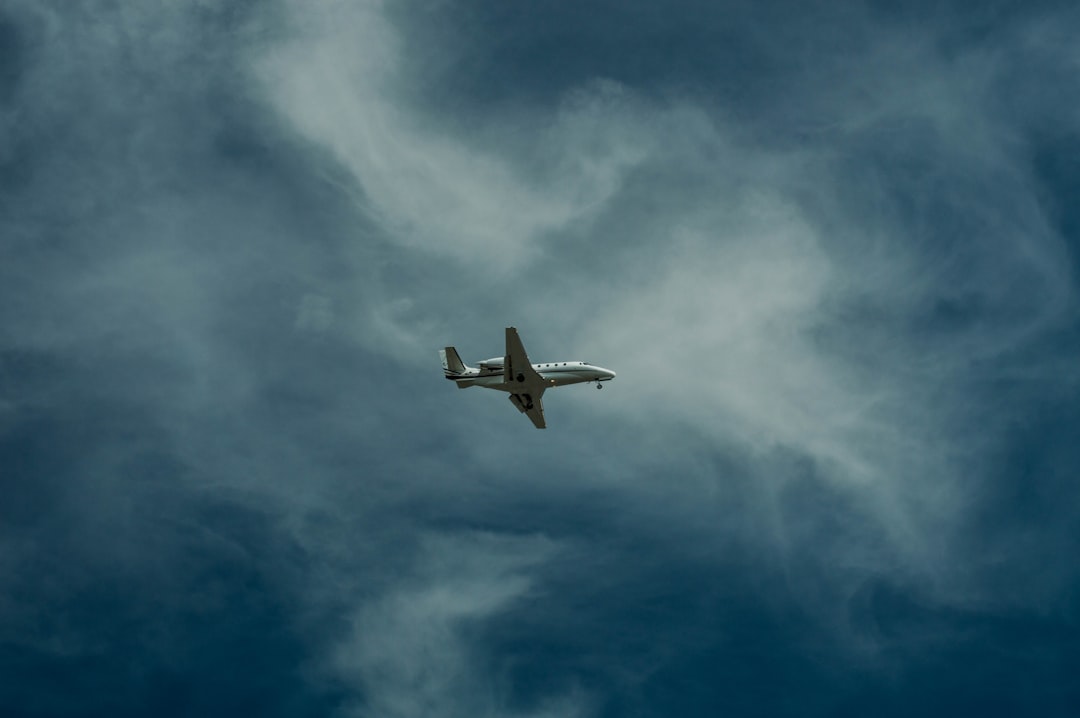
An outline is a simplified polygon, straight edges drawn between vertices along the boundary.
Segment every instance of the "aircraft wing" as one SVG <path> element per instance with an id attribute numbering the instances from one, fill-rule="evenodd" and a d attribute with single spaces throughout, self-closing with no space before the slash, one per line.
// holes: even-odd
<path id="1" fill-rule="evenodd" d="M 544 390 L 542 388 L 531 394 L 511 394 L 510 399 L 513 404 L 532 421 L 536 428 L 541 429 L 546 428 L 546 423 L 544 418 L 543 407 L 541 398 Z"/>
<path id="2" fill-rule="evenodd" d="M 537 428 L 542 429 L 546 428 L 541 398 L 547 386 L 542 376 L 532 367 L 516 329 L 512 327 L 506 327 L 506 352 L 504 364 L 504 381 L 513 387 L 510 391 L 510 400 L 521 412 L 526 414 Z"/>
<path id="3" fill-rule="evenodd" d="M 545 385 L 543 378 L 533 369 L 516 329 L 512 327 L 506 327 L 506 355 L 504 365 L 504 378 L 507 383 L 515 382 L 531 389 L 535 387 L 541 387 Z"/>

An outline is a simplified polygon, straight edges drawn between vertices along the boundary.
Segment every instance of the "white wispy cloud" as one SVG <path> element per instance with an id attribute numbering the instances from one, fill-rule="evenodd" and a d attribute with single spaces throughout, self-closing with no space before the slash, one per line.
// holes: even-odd
<path id="1" fill-rule="evenodd" d="M 514 137 L 508 129 L 470 134 L 435 122 L 395 89 L 402 50 L 398 28 L 386 20 L 380 6 L 329 4 L 304 9 L 303 29 L 256 63 L 270 101 L 301 135 L 349 169 L 367 207 L 391 238 L 425 254 L 455 258 L 470 286 L 455 289 L 464 300 L 498 295 L 499 310 L 563 329 L 589 359 L 618 370 L 620 388 L 599 404 L 638 430 L 658 431 L 663 416 L 720 441 L 734 440 L 759 452 L 782 446 L 812 457 L 824 474 L 867 495 L 906 561 L 933 574 L 945 569 L 934 538 L 964 501 L 955 480 L 984 466 L 987 449 L 1006 425 L 993 418 L 996 401 L 979 387 L 1007 366 L 1009 353 L 1068 314 L 1075 303 L 1063 245 L 1044 214 L 1011 117 L 1000 112 L 1002 64 L 992 52 L 943 56 L 933 43 L 871 26 L 882 42 L 866 42 L 863 60 L 837 77 L 835 59 L 824 55 L 782 101 L 802 112 L 790 129 L 809 134 L 802 148 L 769 144 L 783 128 L 745 128 L 689 94 L 649 99 L 612 82 L 592 79 L 569 91 L 560 107 L 535 107 L 532 125 L 550 129 L 520 141 L 532 147 L 484 147 L 478 137 Z M 520 160 L 540 153 L 555 158 L 541 173 Z M 399 325 L 409 344 L 424 344 L 414 325 Z M 496 115 L 484 119 L 491 127 L 520 118 Z M 602 264 L 577 263 L 591 248 Z"/>
<path id="2" fill-rule="evenodd" d="M 408 77 L 409 14 L 381 3 L 331 1 L 266 5 L 205 43 L 213 2 L 167 14 L 102 4 L 74 16 L 25 4 L 42 47 L 20 88 L 25 113 L 0 122 L 39 143 L 30 188 L 4 220 L 0 349 L 17 354 L 12 377 L 40 362 L 43 389 L 0 396 L 0 429 L 23 425 L 29 410 L 62 413 L 74 398 L 104 413 L 130 407 L 53 490 L 91 519 L 62 522 L 95 562 L 120 565 L 152 585 L 196 554 L 249 567 L 289 601 L 284 624 L 302 634 L 320 684 L 329 675 L 356 715 L 514 715 L 514 680 L 485 631 L 519 612 L 556 633 L 604 624 L 606 607 L 582 602 L 667 573 L 639 566 L 636 546 L 649 545 L 655 566 L 694 559 L 677 580 L 715 579 L 728 559 L 790 582 L 774 590 L 843 636 L 849 595 L 871 575 L 912 582 L 945 603 L 1039 602 L 1062 587 L 1060 574 L 1003 592 L 986 589 L 1009 541 L 993 555 L 958 534 L 1009 434 L 1071 358 L 1053 347 L 1040 356 L 1029 348 L 1076 314 L 1074 265 L 1034 181 L 1025 129 L 1074 121 L 1078 107 L 1063 93 L 1031 93 L 1011 104 L 1025 71 L 999 54 L 1017 48 L 1047 66 L 1076 67 L 1070 34 L 1048 19 L 1005 34 L 998 49 L 948 54 L 934 40 L 867 25 L 857 57 L 809 57 L 806 70 L 778 80 L 776 106 L 731 109 L 700 88 L 641 88 L 588 76 L 547 104 L 490 105 L 449 123 L 428 112 Z M 498 395 L 457 394 L 440 378 L 434 350 L 453 341 L 474 358 L 499 353 L 502 325 L 518 323 L 535 360 L 577 355 L 620 372 L 604 392 L 562 388 L 546 397 L 552 430 L 536 433 Z M 6 635 L 27 642 L 24 624 L 47 610 L 12 598 L 37 579 L 37 550 L 30 539 L 0 543 Z M 197 540 L 204 505 L 233 500 L 262 517 L 265 531 L 296 551 L 253 562 L 243 529 Z M 253 77 L 236 107 L 234 134 L 269 126 L 262 168 L 237 167 L 215 150 L 222 138 L 216 103 Z M 585 715 L 600 697 L 562 687 L 519 715 Z M 568 630 L 542 596 L 546 572 L 561 561 L 564 573 L 578 623 Z M 557 644 L 596 652 L 578 664 L 617 674 L 627 668 L 608 646 L 561 637 Z M 680 633 L 661 649 L 642 645 L 629 683 L 690 645 Z M 147 505 L 177 514 L 175 531 L 150 530 L 162 545 L 135 540 Z M 429 525 L 555 526 L 560 539 Z M 722 612 L 714 596 L 691 589 L 693 605 Z M 627 602 L 672 602 L 650 587 Z M 177 611 L 198 599 L 178 580 Z M 213 84 L 236 63 L 236 84 Z M 142 477 L 167 475 L 168 490 Z M 327 639 L 325 623 L 348 629 Z"/>
<path id="3" fill-rule="evenodd" d="M 309 140 L 325 149 L 352 175 L 367 210 L 378 219 L 390 240 L 468 263 L 482 258 L 492 272 L 501 272 L 520 267 L 541 252 L 544 235 L 584 218 L 616 190 L 624 167 L 633 166 L 639 154 L 611 139 L 610 113 L 602 110 L 604 104 L 618 105 L 617 93 L 610 88 L 574 98 L 546 125 L 520 128 L 538 146 L 532 155 L 559 168 L 554 179 L 519 171 L 495 149 L 475 140 L 444 134 L 411 111 L 396 87 L 401 52 L 396 28 L 384 18 L 381 4 L 330 2 L 318 4 L 288 3 L 292 35 L 287 41 L 264 53 L 254 66 L 272 104 Z M 576 135 L 567 143 L 567 130 Z M 587 126 L 587 139 L 579 134 Z"/>
<path id="4" fill-rule="evenodd" d="M 402 568 L 397 580 L 383 594 L 362 603 L 353 618 L 350 630 L 334 651 L 333 669 L 341 679 L 358 688 L 363 700 L 350 710 L 361 716 L 407 717 L 432 714 L 451 716 L 582 716 L 587 706 L 584 697 L 574 693 L 549 698 L 537 711 L 515 712 L 507 702 L 510 686 L 499 683 L 500 668 L 492 665 L 476 635 L 486 621 L 526 597 L 534 590 L 530 569 L 553 558 L 558 546 L 541 537 L 518 537 L 470 533 L 427 535 L 414 561 Z"/>

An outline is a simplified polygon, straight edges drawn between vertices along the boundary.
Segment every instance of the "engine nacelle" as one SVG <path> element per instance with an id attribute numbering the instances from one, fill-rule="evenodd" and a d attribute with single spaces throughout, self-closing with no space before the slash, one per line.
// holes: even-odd
<path id="1" fill-rule="evenodd" d="M 502 370 L 505 362 L 505 357 L 499 356 L 500 357 L 495 357 L 479 362 L 479 368 L 483 370 Z"/>

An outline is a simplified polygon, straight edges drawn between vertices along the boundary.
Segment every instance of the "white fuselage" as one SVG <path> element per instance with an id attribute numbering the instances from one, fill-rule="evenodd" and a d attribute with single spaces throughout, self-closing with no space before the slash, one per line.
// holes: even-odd
<path id="1" fill-rule="evenodd" d="M 544 381 L 545 386 L 561 386 L 579 383 L 607 381 L 615 377 L 615 372 L 581 361 L 568 361 L 566 362 L 538 363 L 530 365 Z M 475 386 L 514 393 L 521 388 L 513 376 L 507 382 L 504 373 L 503 363 L 490 360 L 480 363 L 479 368 L 467 367 L 465 372 L 448 378 L 466 386 Z"/>
<path id="2" fill-rule="evenodd" d="M 478 368 L 465 365 L 455 347 L 447 346 L 439 351 L 445 378 L 454 381 L 458 388 L 477 386 L 507 392 L 511 403 L 539 429 L 546 429 L 542 397 L 547 389 L 564 385 L 595 382 L 598 389 L 602 388 L 602 383 L 615 378 L 615 372 L 581 361 L 531 363 L 515 327 L 511 326 L 505 329 L 505 354 L 479 362 Z"/>

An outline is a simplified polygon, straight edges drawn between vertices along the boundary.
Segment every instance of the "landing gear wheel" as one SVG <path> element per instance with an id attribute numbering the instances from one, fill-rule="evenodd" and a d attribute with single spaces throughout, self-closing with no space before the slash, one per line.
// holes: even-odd
<path id="1" fill-rule="evenodd" d="M 596 388 L 599 390 L 603 388 L 603 385 L 599 382 L 597 382 Z"/>
<path id="2" fill-rule="evenodd" d="M 516 378 L 519 383 L 523 383 L 525 380 L 525 378 L 523 374 L 518 374 Z"/>

